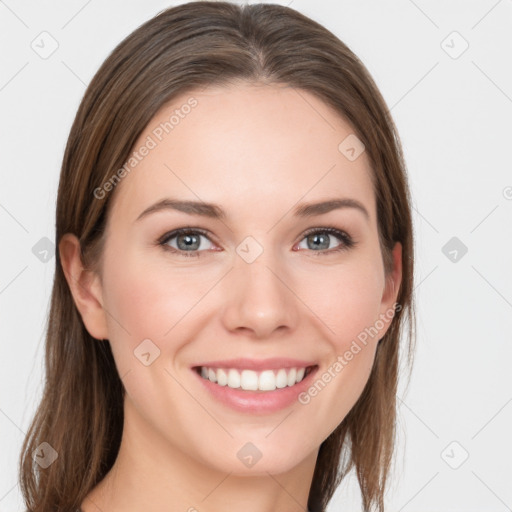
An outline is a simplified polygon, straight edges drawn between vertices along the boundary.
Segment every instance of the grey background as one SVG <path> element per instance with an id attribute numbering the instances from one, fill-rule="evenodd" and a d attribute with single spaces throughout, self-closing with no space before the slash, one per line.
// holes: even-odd
<path id="1" fill-rule="evenodd" d="M 512 511 L 512 443 L 510 435 L 512 423 L 511 331 L 512 325 L 512 176 L 510 160 L 512 99 L 512 1 L 336 1 L 288 0 L 282 3 L 301 11 L 329 28 L 361 58 L 375 79 L 393 114 L 403 143 L 413 197 L 417 258 L 415 295 L 418 305 L 418 345 L 415 368 L 407 394 L 402 383 L 400 394 L 399 445 L 387 501 L 388 511 Z M 69 129 L 85 87 L 103 60 L 119 41 L 143 22 L 171 4 L 161 1 L 26 1 L 0 0 L 0 141 L 0 217 L 2 248 L 0 252 L 0 512 L 24 510 L 16 475 L 20 446 L 42 391 L 44 331 L 54 269 L 54 212 L 60 165 Z M 356 478 L 352 475 L 339 488 L 328 510 L 361 510 Z M 44 55 L 57 44 L 52 55 Z"/>

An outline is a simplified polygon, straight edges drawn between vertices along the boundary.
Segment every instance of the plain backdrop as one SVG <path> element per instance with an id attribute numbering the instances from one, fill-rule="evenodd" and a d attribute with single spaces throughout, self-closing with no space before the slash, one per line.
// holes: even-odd
<path id="1" fill-rule="evenodd" d="M 404 148 L 413 199 L 416 246 L 415 295 L 418 307 L 417 359 L 408 391 L 401 383 L 399 414 L 399 444 L 387 502 L 389 512 L 440 511 L 475 511 L 498 512 L 512 509 L 512 371 L 512 170 L 510 154 L 512 143 L 512 1 L 411 1 L 290 0 L 279 2 L 306 14 L 330 29 L 362 59 L 380 88 L 396 122 Z M 24 510 L 16 475 L 21 443 L 42 392 L 44 331 L 54 270 L 54 224 L 56 193 L 63 151 L 74 115 L 87 84 L 110 51 L 137 26 L 172 4 L 158 0 L 101 2 L 97 0 L 37 1 L 0 0 L 0 142 L 0 224 L 1 228 L 0 275 L 0 512 Z M 329 512 L 362 510 L 356 478 L 352 475 L 343 482 L 330 505 Z M 42 54 L 41 37 L 49 55 Z"/>

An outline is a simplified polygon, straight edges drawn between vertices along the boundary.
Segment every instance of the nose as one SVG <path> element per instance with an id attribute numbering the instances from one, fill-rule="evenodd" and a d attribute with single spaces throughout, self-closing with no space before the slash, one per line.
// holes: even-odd
<path id="1" fill-rule="evenodd" d="M 239 257 L 235 258 L 234 268 L 230 271 L 224 283 L 222 318 L 225 328 L 231 331 L 246 331 L 256 338 L 268 338 L 276 331 L 294 330 L 296 326 L 299 316 L 298 306 L 300 302 L 289 283 L 290 279 L 275 259 L 271 258 L 267 251 L 262 253 L 253 263 L 248 263 Z"/>

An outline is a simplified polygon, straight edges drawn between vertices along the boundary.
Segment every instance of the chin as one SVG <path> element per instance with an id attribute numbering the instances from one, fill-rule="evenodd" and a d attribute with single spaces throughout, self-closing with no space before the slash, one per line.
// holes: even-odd
<path id="1" fill-rule="evenodd" d="M 230 473 L 237 476 L 268 476 L 268 474 L 278 474 L 288 472 L 300 464 L 313 455 L 304 451 L 304 445 L 292 446 L 274 446 L 273 443 L 263 439 L 259 442 L 254 436 L 252 441 L 237 441 L 233 443 L 233 447 L 224 449 L 219 457 L 205 461 L 206 464 L 223 473 Z M 315 460 L 318 451 L 318 447 L 314 452 Z M 232 452 L 232 456 L 228 455 Z"/>

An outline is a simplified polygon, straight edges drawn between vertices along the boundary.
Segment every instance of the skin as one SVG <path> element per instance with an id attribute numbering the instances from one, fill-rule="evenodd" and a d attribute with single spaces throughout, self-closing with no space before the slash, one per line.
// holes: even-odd
<path id="1" fill-rule="evenodd" d="M 368 380 L 378 342 L 392 321 L 384 318 L 383 327 L 307 406 L 299 403 L 272 414 L 239 413 L 213 400 L 189 368 L 195 363 L 235 357 L 297 357 L 319 364 L 318 379 L 343 354 L 362 331 L 372 325 L 395 304 L 401 278 L 401 244 L 393 248 L 394 270 L 386 280 L 378 238 L 376 208 L 366 153 L 350 162 L 337 147 L 354 129 L 314 95 L 288 87 L 242 83 L 185 94 L 160 110 L 134 146 L 140 147 L 154 128 L 192 95 L 199 103 L 117 186 L 106 232 L 106 244 L 101 275 L 82 269 L 76 236 L 67 233 L 58 244 L 64 270 L 83 321 L 93 338 L 110 340 L 118 371 L 126 388 L 124 430 L 120 451 L 114 467 L 82 503 L 83 512 L 152 511 L 173 510 L 211 512 L 228 508 L 248 512 L 305 511 L 319 447 L 352 408 Z M 136 222 L 139 213 L 158 200 L 171 197 L 217 203 L 226 211 L 227 219 L 219 220 L 170 210 L 153 213 Z M 158 245 L 157 239 L 171 230 L 183 227 L 202 228 L 212 235 L 200 238 L 199 258 L 175 254 Z M 369 212 L 369 220 L 355 208 L 338 209 L 308 219 L 292 215 L 296 204 L 334 197 L 358 199 Z M 307 229 L 331 226 L 344 231 L 358 243 L 353 247 L 333 253 L 342 242 L 331 234 L 319 249 L 303 234 Z M 160 356 L 146 367 L 134 355 L 135 348 L 147 337 L 160 349 Z M 249 235 L 263 247 L 263 253 L 250 264 L 238 255 L 236 248 Z M 263 455 L 250 469 L 240 462 L 236 452 L 250 440 Z M 177 237 L 166 243 L 177 247 Z"/>

